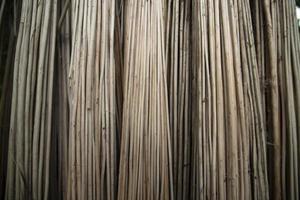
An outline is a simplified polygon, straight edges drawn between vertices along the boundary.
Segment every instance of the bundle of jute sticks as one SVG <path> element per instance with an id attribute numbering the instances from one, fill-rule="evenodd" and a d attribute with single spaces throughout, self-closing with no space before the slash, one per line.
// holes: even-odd
<path id="1" fill-rule="evenodd" d="M 237 200 L 300 199 L 300 134 L 300 40 L 294 0 L 72 0 L 1 0 L 0 7 L 0 199 L 15 200 L 65 199 L 70 200 L 144 200 L 161 199 L 165 200 L 206 199 Z"/>

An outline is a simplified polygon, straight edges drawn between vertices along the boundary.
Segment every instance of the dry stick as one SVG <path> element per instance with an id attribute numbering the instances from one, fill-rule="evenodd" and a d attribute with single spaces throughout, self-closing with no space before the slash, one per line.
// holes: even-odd
<path id="1" fill-rule="evenodd" d="M 211 73 L 212 78 L 211 82 L 212 92 L 212 124 L 212 155 L 211 153 L 212 159 L 212 184 L 211 195 L 213 199 L 217 199 L 217 165 L 216 161 L 217 157 L 216 153 L 217 147 L 216 143 L 217 137 L 217 116 L 216 111 L 217 107 L 216 102 L 216 63 L 216 55 L 215 50 L 216 52 L 215 45 L 216 45 L 215 40 L 216 40 L 215 35 L 215 28 L 216 30 L 215 23 L 214 8 L 215 4 L 214 2 L 210 2 L 208 3 L 209 11 L 208 9 L 209 29 L 209 36 L 210 34 L 209 43 L 209 51 L 210 55 Z"/>
<path id="2" fill-rule="evenodd" d="M 99 97 L 97 97 L 99 102 L 99 106 L 97 116 L 99 116 L 99 141 L 99 145 L 98 150 L 100 154 L 98 155 L 103 156 L 99 158 L 99 164 L 100 168 L 98 174 L 99 172 L 99 183 L 101 191 L 104 191 L 104 169 L 106 157 L 105 158 L 104 143 L 104 137 L 102 137 L 102 134 L 104 134 L 105 129 L 103 129 L 103 126 L 105 126 L 104 118 L 102 117 L 104 109 L 103 106 L 104 106 L 102 94 L 103 88 L 102 81 L 104 65 L 103 64 L 104 56 L 101 55 L 104 51 L 102 47 L 104 44 L 104 31 L 105 30 L 101 29 L 105 24 L 102 19 L 103 17 L 103 12 L 99 12 L 102 8 L 102 4 L 104 4 L 99 2 L 98 8 L 98 18 L 99 22 L 97 24 L 99 31 L 100 35 L 97 36 L 99 36 L 97 48 L 99 48 L 99 61 L 98 59 L 96 60 L 97 64 L 96 66 L 99 65 L 99 70 L 98 67 L 95 69 L 100 71 L 99 72 L 99 80 L 95 83 L 99 84 L 97 88 L 97 92 L 99 93 Z M 104 194 L 99 193 L 99 198 L 104 198 Z"/>
<path id="3" fill-rule="evenodd" d="M 207 187 L 207 195 L 212 196 L 211 192 L 212 188 L 212 158 L 213 160 L 212 151 L 212 123 L 212 89 L 211 76 L 209 57 L 210 56 L 209 51 L 209 37 L 208 33 L 205 37 L 205 42 L 206 50 L 205 54 L 206 72 L 207 92 L 207 93 L 203 101 L 203 102 L 206 106 L 207 113 L 206 116 L 208 122 L 207 131 L 206 129 L 207 141 L 207 153 L 208 157 L 207 168 L 207 176 L 209 187 Z M 206 2 L 206 10 L 207 14 L 206 15 L 206 19 L 210 19 L 208 17 L 209 8 L 208 10 L 208 2 Z M 209 26 L 206 22 L 206 32 L 209 33 Z"/>
<path id="4" fill-rule="evenodd" d="M 143 199 L 151 198 L 151 193 L 153 186 L 152 177 L 153 169 L 151 165 L 152 165 L 152 157 L 151 157 L 153 153 L 152 148 L 152 140 L 153 136 L 148 134 L 144 145 L 146 145 L 146 158 L 145 167 L 146 174 L 145 179 L 150 181 L 149 182 L 147 186 L 145 183 L 144 187 L 145 189 Z M 150 114 L 145 116 L 145 122 L 148 123 L 146 122 L 152 121 L 151 104 L 151 92 L 152 88 L 151 69 L 149 68 L 150 69 L 146 69 L 145 73 L 146 79 L 149 85 L 150 86 L 146 88 L 145 102 L 146 108 L 145 113 L 149 113 Z M 146 32 L 145 37 L 147 39 L 146 42 L 147 51 L 145 51 L 145 63 L 146 65 L 148 61 L 148 63 L 151 68 L 151 61 L 150 59 L 151 49 L 149 49 L 151 45 L 151 41 L 149 37 L 151 34 L 151 28 L 152 27 L 148 26 L 145 31 Z M 147 5 L 148 9 L 147 8 L 146 19 L 150 20 L 151 22 L 150 15 L 150 6 Z M 147 124 L 146 123 L 145 129 L 147 131 L 151 132 L 151 125 Z"/>
<path id="5" fill-rule="evenodd" d="M 174 109 L 173 118 L 174 120 L 172 129 L 174 140 L 173 144 L 174 148 L 173 155 L 174 173 L 175 175 L 174 177 L 175 191 L 178 191 L 177 186 L 178 180 L 177 182 L 178 160 L 177 162 L 178 156 L 178 152 L 177 148 L 178 148 L 177 127 L 177 118 L 178 114 L 177 110 L 178 102 L 177 104 L 178 98 L 178 94 L 177 89 L 178 91 L 178 85 L 177 81 L 178 77 L 178 60 L 179 40 L 179 33 L 178 35 L 179 29 L 179 1 L 177 0 L 174 3 L 174 10 L 175 14 L 174 25 L 174 47 L 173 45 L 174 50 L 174 54 L 171 58 L 174 62 L 173 74 L 174 72 L 173 79 L 173 97 L 171 96 L 174 100 L 172 108 L 172 112 Z"/>
<path id="6" fill-rule="evenodd" d="M 207 38 L 207 34 L 205 34 L 200 38 L 201 46 L 201 53 L 200 62 L 201 74 L 200 72 L 201 79 L 200 83 L 202 88 L 200 92 L 201 96 L 198 100 L 201 105 L 202 110 L 201 111 L 202 118 L 200 119 L 202 120 L 201 127 L 201 141 L 200 145 L 202 146 L 201 150 L 203 163 L 202 164 L 203 173 L 201 178 L 202 180 L 202 185 L 203 191 L 201 195 L 202 195 L 204 199 L 205 197 L 209 195 L 207 193 L 210 187 L 209 173 L 208 168 L 209 163 L 208 138 L 208 131 L 209 123 L 208 121 L 206 122 L 208 114 L 208 105 L 207 107 L 208 99 L 208 87 L 207 76 L 208 78 L 207 71 L 207 42 L 206 44 Z M 206 3 L 208 3 L 204 1 L 200 1 L 200 8 L 202 15 L 201 13 L 200 22 L 201 32 L 203 32 L 207 33 L 206 19 L 207 13 L 207 8 Z"/>
<path id="7" fill-rule="evenodd" d="M 155 110 L 155 103 L 154 105 L 155 93 L 154 94 L 155 87 L 154 70 L 156 69 L 152 66 L 154 66 L 153 57 L 150 56 L 154 52 L 152 36 L 149 38 L 149 59 L 149 63 L 150 67 L 149 71 L 150 81 L 149 80 L 150 84 L 149 93 L 150 91 L 149 98 L 149 105 L 150 103 L 149 109 L 150 111 Z M 149 148 L 150 146 L 150 184 L 149 193 L 148 195 L 150 199 L 154 199 L 154 193 L 156 185 L 155 184 L 155 179 L 154 175 L 156 170 L 155 169 L 156 162 L 155 158 L 155 134 L 151 134 L 150 137 Z M 154 112 L 150 112 L 149 117 L 149 121 L 153 121 L 154 123 L 150 124 L 149 132 L 153 132 L 155 129 L 155 124 L 156 124 L 155 117 L 156 113 Z M 151 28 L 154 21 L 153 19 L 148 16 L 150 20 L 149 35 L 150 36 L 154 34 L 154 32 L 153 28 Z M 149 16 L 151 13 L 151 8 L 149 11 Z"/>
<path id="8" fill-rule="evenodd" d="M 188 66 L 190 65 L 190 43 L 189 45 L 190 33 L 189 28 L 190 22 L 187 22 L 187 32 L 186 36 L 187 38 L 185 43 L 186 47 L 185 46 L 186 56 L 186 65 L 185 70 L 186 78 L 185 76 L 186 81 L 185 86 L 185 100 L 184 98 L 185 104 L 185 109 L 184 107 L 185 112 L 183 117 L 184 119 L 184 158 L 183 162 L 184 168 L 183 197 L 185 199 L 189 199 L 190 197 L 189 184 L 190 186 L 190 172 L 191 166 L 190 161 L 191 163 L 190 156 L 191 151 L 190 125 L 190 118 L 191 118 L 189 113 L 190 109 L 190 97 L 189 99 L 190 91 L 189 92 L 190 84 L 190 70 Z M 188 1 L 186 8 L 187 11 L 190 6 L 190 1 Z M 187 14 L 187 19 L 189 19 L 191 14 Z M 188 13 L 188 11 L 185 12 Z"/>
<path id="9" fill-rule="evenodd" d="M 115 87 L 116 80 L 115 73 L 116 73 L 115 69 L 116 65 L 114 56 L 115 56 L 114 52 L 115 44 L 114 38 L 115 30 L 115 1 L 113 0 L 110 5 L 111 11 L 110 15 L 112 16 L 111 19 L 109 32 L 110 36 L 110 41 L 109 45 L 110 49 L 109 48 L 110 54 L 110 78 L 109 76 L 110 81 L 110 85 L 111 89 L 110 94 L 110 104 L 111 108 L 110 110 L 111 136 L 111 148 L 110 150 L 112 155 L 111 156 L 111 164 L 112 168 L 110 177 L 111 179 L 112 185 L 111 183 L 112 188 L 111 191 L 112 199 L 115 199 L 115 193 L 116 189 L 115 189 L 117 186 L 115 181 L 117 176 L 116 171 L 116 159 L 117 161 L 116 154 L 116 123 L 117 111 L 115 105 L 116 107 L 116 85 Z"/>
<path id="10" fill-rule="evenodd" d="M 207 53 L 206 38 L 207 34 L 204 34 L 204 35 L 200 37 L 201 47 L 200 61 L 199 62 L 201 70 L 199 77 L 201 77 L 200 81 L 201 87 L 200 94 L 201 92 L 200 98 L 198 99 L 201 109 L 201 120 L 202 122 L 200 126 L 201 126 L 201 133 L 200 137 L 201 137 L 200 145 L 202 146 L 201 151 L 202 157 L 200 161 L 203 160 L 203 163 L 201 163 L 202 167 L 202 172 L 201 179 L 202 179 L 200 183 L 203 190 L 202 194 L 201 194 L 203 199 L 204 198 L 208 195 L 207 191 L 209 187 L 208 168 L 209 159 L 208 152 L 207 127 L 208 123 L 206 123 L 207 117 L 207 95 L 208 91 L 207 86 L 207 61 L 206 63 Z M 200 22 L 201 32 L 207 33 L 206 26 L 206 19 L 207 11 L 206 2 L 204 1 L 200 1 L 200 13 L 204 13 L 200 15 Z"/>
<path id="11" fill-rule="evenodd" d="M 88 12 L 88 1 L 84 1 L 82 10 L 83 14 L 83 21 L 80 45 L 80 59 L 78 67 L 79 67 L 78 71 L 80 72 L 79 79 L 79 87 L 77 92 L 79 93 L 81 99 L 80 106 L 80 110 L 82 114 L 79 116 L 80 120 L 80 127 L 79 129 L 81 134 L 79 136 L 80 140 L 79 145 L 80 143 L 80 154 L 81 158 L 78 163 L 81 167 L 81 185 L 80 183 L 81 196 L 77 197 L 80 199 L 87 199 L 88 197 L 88 154 L 88 138 L 90 133 L 87 131 L 86 120 L 87 122 L 86 111 L 86 106 L 88 102 L 87 100 L 88 98 L 86 95 L 87 87 L 86 89 L 87 81 L 86 73 L 87 61 L 86 57 L 88 53 L 88 39 L 87 41 L 88 33 L 88 17 L 89 19 Z"/>
<path id="12" fill-rule="evenodd" d="M 106 119 L 105 117 L 107 110 L 105 103 L 106 102 L 105 95 L 106 90 L 105 89 L 105 84 L 106 82 L 104 78 L 105 78 L 106 60 L 106 38 L 107 34 L 106 33 L 106 19 L 107 19 L 105 10 L 106 6 L 105 2 L 103 2 L 101 6 L 102 12 L 102 19 L 101 42 L 101 46 L 100 75 L 100 95 L 103 94 L 103 96 L 101 99 L 101 135 L 102 133 L 101 140 L 102 148 L 103 162 L 101 166 L 101 187 L 104 192 L 105 187 L 106 189 L 107 187 L 105 181 L 107 182 L 107 180 L 105 180 L 105 172 L 108 160 L 109 159 L 107 151 L 107 145 L 106 132 L 109 127 L 107 127 Z M 103 196 L 103 197 L 107 196 L 107 190 Z"/>
<path id="13" fill-rule="evenodd" d="M 85 130 L 88 137 L 86 143 L 87 141 L 87 182 L 86 189 L 88 199 L 93 199 L 94 194 L 93 191 L 93 176 L 94 178 L 93 169 L 93 149 L 94 145 L 93 141 L 94 135 L 94 124 L 93 120 L 94 116 L 94 101 L 93 88 L 94 90 L 93 81 L 94 81 L 93 76 L 94 72 L 93 67 L 95 61 L 96 31 L 97 2 L 89 2 L 88 9 L 88 25 L 87 34 L 89 37 L 87 40 L 87 46 L 88 44 L 87 52 L 86 79 L 87 77 L 86 84 L 86 102 L 85 113 L 86 117 L 85 122 L 86 129 Z"/>
<path id="14" fill-rule="evenodd" d="M 169 182 L 168 189 L 169 194 L 168 195 L 170 199 L 174 199 L 174 192 L 173 183 L 174 185 L 173 179 L 174 181 L 173 174 L 173 167 L 172 160 L 171 147 L 170 128 L 169 123 L 170 125 L 170 118 L 167 113 L 168 113 L 167 93 L 167 71 L 165 51 L 162 55 L 162 60 L 164 67 L 163 66 L 163 71 L 164 91 L 164 95 L 166 95 L 165 100 L 164 98 L 165 108 L 166 117 L 165 115 L 166 121 L 166 127 L 165 129 L 167 133 L 167 139 L 166 137 L 167 143 L 166 141 L 168 148 L 166 149 L 167 153 L 166 154 L 168 158 L 167 157 L 168 166 L 167 170 L 169 171 L 168 175 L 169 180 L 167 181 Z M 161 43 L 162 49 L 165 49 L 164 44 L 165 44 L 162 36 L 164 31 L 162 27 L 163 23 L 162 19 L 160 25 L 161 27 Z M 162 17 L 162 10 L 160 10 L 161 12 L 161 19 Z"/>
<path id="15" fill-rule="evenodd" d="M 178 67 L 179 65 L 178 76 L 178 82 L 176 86 L 177 88 L 178 86 L 178 100 L 177 104 L 178 108 L 177 117 L 178 123 L 177 121 L 176 128 L 174 132 L 176 135 L 177 133 L 178 141 L 178 173 L 174 175 L 177 176 L 178 180 L 177 184 L 178 188 L 176 192 L 179 199 L 180 198 L 181 198 L 183 191 L 182 192 L 183 172 L 183 141 L 184 143 L 183 136 L 183 129 L 182 131 L 183 122 L 182 118 L 183 114 L 183 107 L 184 109 L 183 102 L 183 96 L 184 98 L 183 91 L 184 82 L 183 77 L 186 75 L 183 73 L 184 69 L 184 50 L 183 52 L 184 44 L 184 24 L 185 20 L 184 15 L 184 2 L 180 2 L 180 14 L 179 16 L 181 19 L 179 26 L 179 56 L 179 60 Z"/>
<path id="16" fill-rule="evenodd" d="M 47 122 L 47 126 L 45 130 L 46 134 L 46 142 L 47 140 L 46 147 L 46 153 L 45 158 L 46 156 L 45 170 L 45 174 L 44 181 L 45 179 L 44 194 L 44 200 L 48 199 L 49 187 L 49 177 L 50 169 L 49 171 L 50 165 L 50 153 L 51 135 L 52 128 L 51 130 L 52 124 L 52 109 L 53 89 L 54 65 L 55 51 L 56 33 L 56 29 L 57 9 L 57 0 L 53 0 L 52 7 L 52 20 L 50 38 L 49 47 L 50 51 L 49 60 L 50 58 L 49 65 L 49 72 L 48 87 L 48 91 L 49 91 L 47 99 L 48 103 L 48 108 L 47 112 L 48 116 Z"/>
<path id="17" fill-rule="evenodd" d="M 101 191 L 101 181 L 100 183 L 101 177 L 100 171 L 101 163 L 101 157 L 100 159 L 101 148 L 102 148 L 100 139 L 101 127 L 100 107 L 101 99 L 99 91 L 100 89 L 99 81 L 100 73 L 100 67 L 99 63 L 100 57 L 100 48 L 101 28 L 101 2 L 98 2 L 97 9 L 98 10 L 97 17 L 97 21 L 96 37 L 95 68 L 95 84 L 96 96 L 95 117 L 95 147 L 95 165 L 94 163 L 95 171 L 95 199 L 97 199 L 101 198 L 100 196 L 102 189 Z M 99 189 L 96 188 L 100 188 L 99 192 Z"/>
<path id="18" fill-rule="evenodd" d="M 217 98 L 216 104 L 217 102 L 217 113 L 219 113 L 217 116 L 218 141 L 217 143 L 218 147 L 218 157 L 217 155 L 218 160 L 218 164 L 219 168 L 218 177 L 219 199 L 226 199 L 226 192 L 225 173 L 226 168 L 225 167 L 225 127 L 224 120 L 225 122 L 224 115 L 224 107 L 223 82 L 221 62 L 221 24 L 219 12 L 219 0 L 217 0 L 215 6 L 215 10 L 214 10 L 216 18 L 216 72 L 217 97 L 216 100 Z"/>

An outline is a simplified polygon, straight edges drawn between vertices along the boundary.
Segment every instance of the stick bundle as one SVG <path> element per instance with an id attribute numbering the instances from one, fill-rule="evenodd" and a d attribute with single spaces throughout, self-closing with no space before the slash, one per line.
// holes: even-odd
<path id="1" fill-rule="evenodd" d="M 73 19 L 71 20 L 72 30 L 72 39 L 70 65 L 68 72 L 68 91 L 70 107 L 69 136 L 68 141 L 69 149 L 67 169 L 67 190 L 64 198 L 69 199 L 116 199 L 117 183 L 117 158 L 118 154 L 117 149 L 118 138 L 117 131 L 120 131 L 119 106 L 116 99 L 122 94 L 117 94 L 117 84 L 116 74 L 119 69 L 118 62 L 118 58 L 115 54 L 115 40 L 114 36 L 115 32 L 115 1 L 74 1 L 71 6 Z"/>
<path id="2" fill-rule="evenodd" d="M 14 1 L 1 0 L 0 8 L 0 199 L 102 199 L 117 200 L 148 199 L 229 199 L 300 199 L 299 184 L 300 76 L 300 38 L 295 13 L 295 0 L 278 1 L 264 0 L 184 0 L 28 0 Z"/>
<path id="3" fill-rule="evenodd" d="M 124 100 L 122 130 L 120 165 L 118 195 L 118 200 L 133 199 L 168 199 L 173 198 L 170 136 L 167 91 L 167 81 L 166 77 L 167 70 L 165 52 L 165 47 L 163 22 L 163 4 L 159 1 L 133 1 L 126 2 L 125 7 L 126 16 L 129 16 L 125 19 L 124 79 Z"/>
<path id="4" fill-rule="evenodd" d="M 194 183 L 200 186 L 201 192 L 196 189 L 191 191 L 192 199 L 203 199 L 207 197 L 211 199 L 268 199 L 268 192 L 265 133 L 259 77 L 257 60 L 253 43 L 254 39 L 252 35 L 250 6 L 248 1 L 201 1 L 194 1 L 193 9 L 193 27 L 198 31 L 195 31 L 193 47 L 194 51 L 193 62 L 194 71 L 197 73 L 195 83 L 196 95 L 194 115 L 193 134 L 193 160 L 192 177 Z"/>
<path id="5" fill-rule="evenodd" d="M 29 198 L 38 199 L 46 199 L 48 196 L 50 155 L 52 102 L 53 80 L 54 60 L 56 29 L 56 0 L 47 1 L 25 0 L 22 3 L 18 34 L 14 59 L 14 65 L 12 99 L 10 120 L 9 141 L 7 165 L 6 192 L 5 199 L 25 199 Z M 17 4 L 13 5 L 17 8 Z"/>
<path id="6" fill-rule="evenodd" d="M 270 198 L 275 199 L 280 199 L 284 198 L 291 199 L 299 199 L 299 151 L 298 147 L 299 137 L 299 89 L 295 89 L 299 87 L 299 30 L 296 24 L 297 23 L 294 10 L 295 6 L 295 2 L 291 1 L 273 2 L 266 1 L 263 3 L 256 0 L 252 6 L 255 13 L 253 18 L 255 23 L 254 28 L 256 30 L 255 41 L 257 48 L 257 54 L 260 71 L 260 75 L 263 80 L 263 85 L 266 91 L 263 95 L 264 102 L 266 126 L 268 131 L 267 136 L 269 166 L 273 166 L 268 170 L 270 186 L 270 190 L 275 192 L 270 193 Z M 267 28 L 264 27 L 263 23 L 267 23 Z"/>

